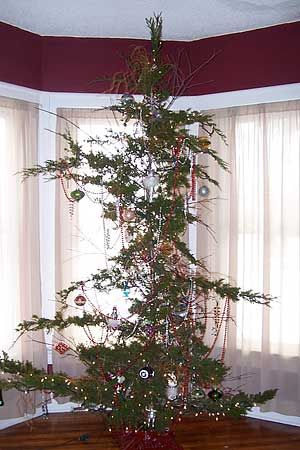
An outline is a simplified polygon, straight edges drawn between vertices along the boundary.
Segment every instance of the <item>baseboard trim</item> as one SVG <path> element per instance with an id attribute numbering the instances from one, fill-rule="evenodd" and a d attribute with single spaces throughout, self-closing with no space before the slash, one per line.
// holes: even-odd
<path id="1" fill-rule="evenodd" d="M 42 415 L 42 412 L 40 408 L 36 410 L 35 414 L 28 414 L 25 416 L 17 418 L 6 419 L 0 420 L 0 430 L 2 430 L 15 425 L 22 423 L 40 416 Z"/>
<path id="2" fill-rule="evenodd" d="M 290 416 L 281 414 L 274 412 L 261 412 L 259 407 L 254 407 L 247 415 L 247 417 L 253 418 L 261 420 L 274 422 L 282 424 L 300 427 L 300 417 L 296 416 Z"/>

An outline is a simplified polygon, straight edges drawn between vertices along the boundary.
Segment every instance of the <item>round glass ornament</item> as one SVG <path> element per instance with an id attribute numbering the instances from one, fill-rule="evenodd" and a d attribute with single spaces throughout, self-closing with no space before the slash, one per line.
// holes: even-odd
<path id="1" fill-rule="evenodd" d="M 148 175 L 143 179 L 143 184 L 144 188 L 148 191 L 158 186 L 159 182 L 159 175 L 157 174 L 152 170 L 150 170 Z"/>
<path id="2" fill-rule="evenodd" d="M 87 300 L 86 297 L 81 294 L 75 297 L 74 302 L 77 306 L 84 306 Z"/>
<path id="3" fill-rule="evenodd" d="M 139 375 L 141 379 L 146 380 L 153 377 L 155 372 L 154 371 L 150 366 L 148 366 L 141 368 L 139 371 Z"/>
<path id="4" fill-rule="evenodd" d="M 79 189 L 77 189 L 73 191 L 70 194 L 71 198 L 76 201 L 80 201 L 85 195 L 85 193 Z"/>
<path id="5" fill-rule="evenodd" d="M 200 196 L 205 197 L 207 197 L 208 196 L 210 191 L 208 187 L 204 185 L 200 187 L 198 191 Z"/>
<path id="6" fill-rule="evenodd" d="M 219 389 L 215 388 L 211 390 L 207 394 L 209 398 L 214 401 L 220 400 L 223 396 L 223 392 Z"/>
<path id="7" fill-rule="evenodd" d="M 121 97 L 121 103 L 126 104 L 133 103 L 135 100 L 133 95 L 129 93 L 124 93 Z"/>

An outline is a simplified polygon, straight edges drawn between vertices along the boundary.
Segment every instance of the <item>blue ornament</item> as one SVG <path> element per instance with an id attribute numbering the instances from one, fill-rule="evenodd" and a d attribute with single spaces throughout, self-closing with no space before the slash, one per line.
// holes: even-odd
<path id="1" fill-rule="evenodd" d="M 130 293 L 130 290 L 128 286 L 128 281 L 126 281 L 124 282 L 123 295 L 127 298 L 128 298 Z"/>

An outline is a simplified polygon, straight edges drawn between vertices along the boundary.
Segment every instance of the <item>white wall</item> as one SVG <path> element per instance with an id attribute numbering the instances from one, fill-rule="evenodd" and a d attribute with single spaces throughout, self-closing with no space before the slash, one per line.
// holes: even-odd
<path id="1" fill-rule="evenodd" d="M 40 108 L 39 135 L 39 162 L 55 158 L 55 134 L 48 130 L 56 130 L 56 118 L 55 113 L 57 108 L 99 108 L 111 105 L 118 99 L 119 95 L 102 94 L 51 93 L 33 90 L 0 82 L 0 96 L 20 99 L 38 104 Z M 190 97 L 181 97 L 174 103 L 174 109 L 182 109 L 189 108 L 197 110 L 206 110 L 245 105 L 300 99 L 300 83 L 262 88 Z M 41 179 L 40 184 L 40 239 L 42 244 L 41 253 L 41 270 L 43 315 L 47 317 L 53 317 L 55 305 L 52 300 L 55 296 L 54 269 L 55 265 L 54 244 L 54 198 L 55 190 L 54 183 L 44 183 Z M 261 413 L 258 407 L 253 409 L 249 416 L 256 418 L 293 425 L 300 426 L 300 417 L 285 416 L 275 413 Z M 0 429 L 20 422 L 25 419 L 0 420 Z M 58 411 L 60 406 L 66 410 L 64 405 L 53 404 L 49 410 Z M 49 364 L 52 357 L 50 345 L 48 355 Z M 190 236 L 196 236 L 195 230 L 191 230 Z M 195 249 L 195 242 L 190 243 Z"/>

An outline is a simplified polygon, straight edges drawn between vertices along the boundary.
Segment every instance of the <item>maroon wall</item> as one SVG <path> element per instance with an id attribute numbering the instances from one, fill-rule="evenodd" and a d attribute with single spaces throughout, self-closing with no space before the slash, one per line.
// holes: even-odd
<path id="1" fill-rule="evenodd" d="M 88 38 L 48 37 L 43 39 L 42 89 L 50 91 L 71 92 L 102 92 L 109 88 L 110 83 L 94 82 L 97 77 L 110 76 L 119 71 L 123 71 L 126 67 L 124 56 L 128 56 L 134 47 L 138 45 L 150 45 L 147 41 L 139 40 L 104 38 Z"/>
<path id="2" fill-rule="evenodd" d="M 37 35 L 17 28 L 0 22 L 0 81 L 33 88 L 40 89 L 42 81 L 41 79 L 42 71 L 41 63 L 42 51 L 42 38 Z"/>
<path id="3" fill-rule="evenodd" d="M 0 23 L 0 80 L 15 84 L 49 91 L 72 92 L 103 92 L 108 88 L 107 83 L 90 83 L 99 76 L 110 75 L 124 69 L 125 65 L 122 55 L 128 55 L 135 45 L 149 45 L 148 41 L 130 39 L 92 38 L 43 37 Z M 194 86 L 186 93 L 190 95 L 203 94 L 300 82 L 300 64 L 297 56 L 300 52 L 300 21 L 247 32 L 231 34 L 189 42 L 165 41 L 163 50 L 172 60 L 177 60 L 181 49 L 185 49 L 193 69 L 205 62 L 216 50 L 219 54 L 197 74 L 193 82 Z M 187 58 L 181 60 L 182 67 L 188 73 Z"/>

